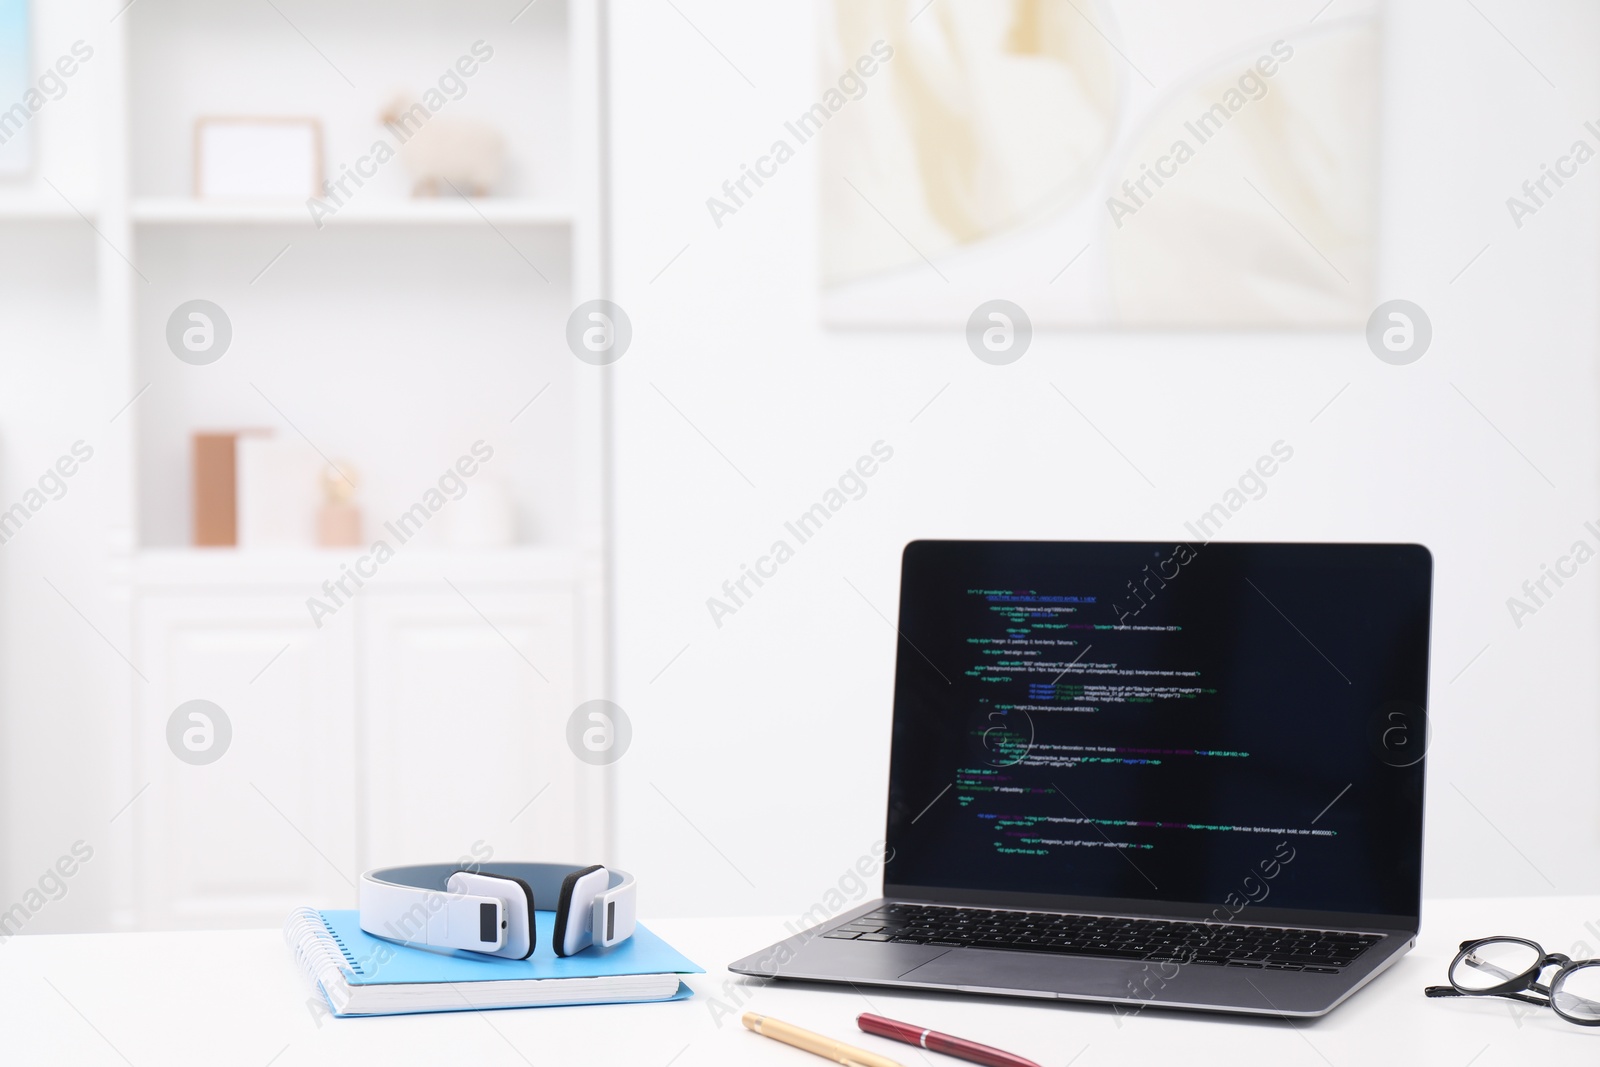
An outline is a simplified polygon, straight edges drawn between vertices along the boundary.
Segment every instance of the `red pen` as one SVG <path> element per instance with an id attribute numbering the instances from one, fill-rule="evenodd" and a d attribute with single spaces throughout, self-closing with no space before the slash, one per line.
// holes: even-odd
<path id="1" fill-rule="evenodd" d="M 1040 1067 L 1035 1062 L 995 1048 L 910 1024 L 863 1012 L 857 1018 L 858 1027 L 863 1031 L 991 1067 Z"/>

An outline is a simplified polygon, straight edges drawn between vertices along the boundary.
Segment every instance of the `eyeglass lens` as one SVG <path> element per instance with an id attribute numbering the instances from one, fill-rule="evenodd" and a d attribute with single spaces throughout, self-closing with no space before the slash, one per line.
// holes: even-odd
<path id="1" fill-rule="evenodd" d="M 1590 963 L 1573 968 L 1561 975 L 1554 983 L 1551 998 L 1553 1007 L 1561 1014 L 1579 1022 L 1600 1022 L 1600 963 Z"/>
<path id="2" fill-rule="evenodd" d="M 1523 942 L 1508 940 L 1494 940 L 1482 943 L 1462 955 L 1453 965 L 1450 974 L 1451 983 L 1459 989 L 1470 992 L 1485 990 L 1498 986 L 1521 975 L 1538 964 L 1542 956 L 1539 948 Z"/>

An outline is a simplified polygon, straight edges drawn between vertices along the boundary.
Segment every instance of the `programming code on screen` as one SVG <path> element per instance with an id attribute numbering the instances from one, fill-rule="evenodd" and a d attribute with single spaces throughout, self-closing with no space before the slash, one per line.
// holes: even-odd
<path id="1" fill-rule="evenodd" d="M 1176 545 L 917 542 L 908 547 L 902 589 L 891 790 L 889 881 L 898 885 L 1207 903 L 1222 900 L 1243 874 L 1286 850 L 1296 858 L 1274 882 L 1272 905 L 1405 914 L 1420 825 L 1392 817 L 1398 801 L 1421 789 L 1421 769 L 1384 762 L 1372 742 L 1384 708 L 1399 700 L 1425 706 L 1429 572 L 1394 546 L 1204 545 L 1175 554 Z M 1347 890 L 1389 869 L 1395 891 L 1351 904 Z"/>

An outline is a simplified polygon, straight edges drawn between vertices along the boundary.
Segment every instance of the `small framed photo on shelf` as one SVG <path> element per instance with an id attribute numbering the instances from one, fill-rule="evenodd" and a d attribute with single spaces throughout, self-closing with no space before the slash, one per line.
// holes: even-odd
<path id="1" fill-rule="evenodd" d="M 313 117 L 202 117 L 196 120 L 194 136 L 194 188 L 197 199 L 299 199 L 320 194 L 323 177 L 322 134 L 320 122 Z"/>

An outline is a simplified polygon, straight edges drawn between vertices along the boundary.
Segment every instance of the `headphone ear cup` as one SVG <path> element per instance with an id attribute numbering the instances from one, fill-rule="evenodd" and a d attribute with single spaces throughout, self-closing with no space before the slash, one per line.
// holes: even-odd
<path id="1" fill-rule="evenodd" d="M 563 879 L 556 911 L 553 945 L 555 954 L 560 958 L 569 955 L 565 950 L 567 929 L 576 887 L 580 879 L 588 875 L 606 869 L 601 865 L 592 865 L 569 874 Z M 582 921 L 580 916 L 577 921 Z"/>
<path id="2" fill-rule="evenodd" d="M 499 898 L 501 902 L 501 928 L 506 931 L 506 942 L 501 948 L 487 954 L 508 959 L 528 959 L 536 948 L 535 901 L 532 889 L 525 880 L 512 876 L 479 871 L 458 870 L 448 877 L 446 891 Z M 525 950 L 520 941 L 526 937 Z M 467 946 L 468 951 L 478 951 Z"/>
<path id="3" fill-rule="evenodd" d="M 526 913 L 526 925 L 528 940 L 528 947 L 526 953 L 519 959 L 527 959 L 531 957 L 537 945 L 537 931 L 535 919 L 535 898 L 531 887 L 522 879 L 510 878 L 522 889 L 525 899 Z"/>

